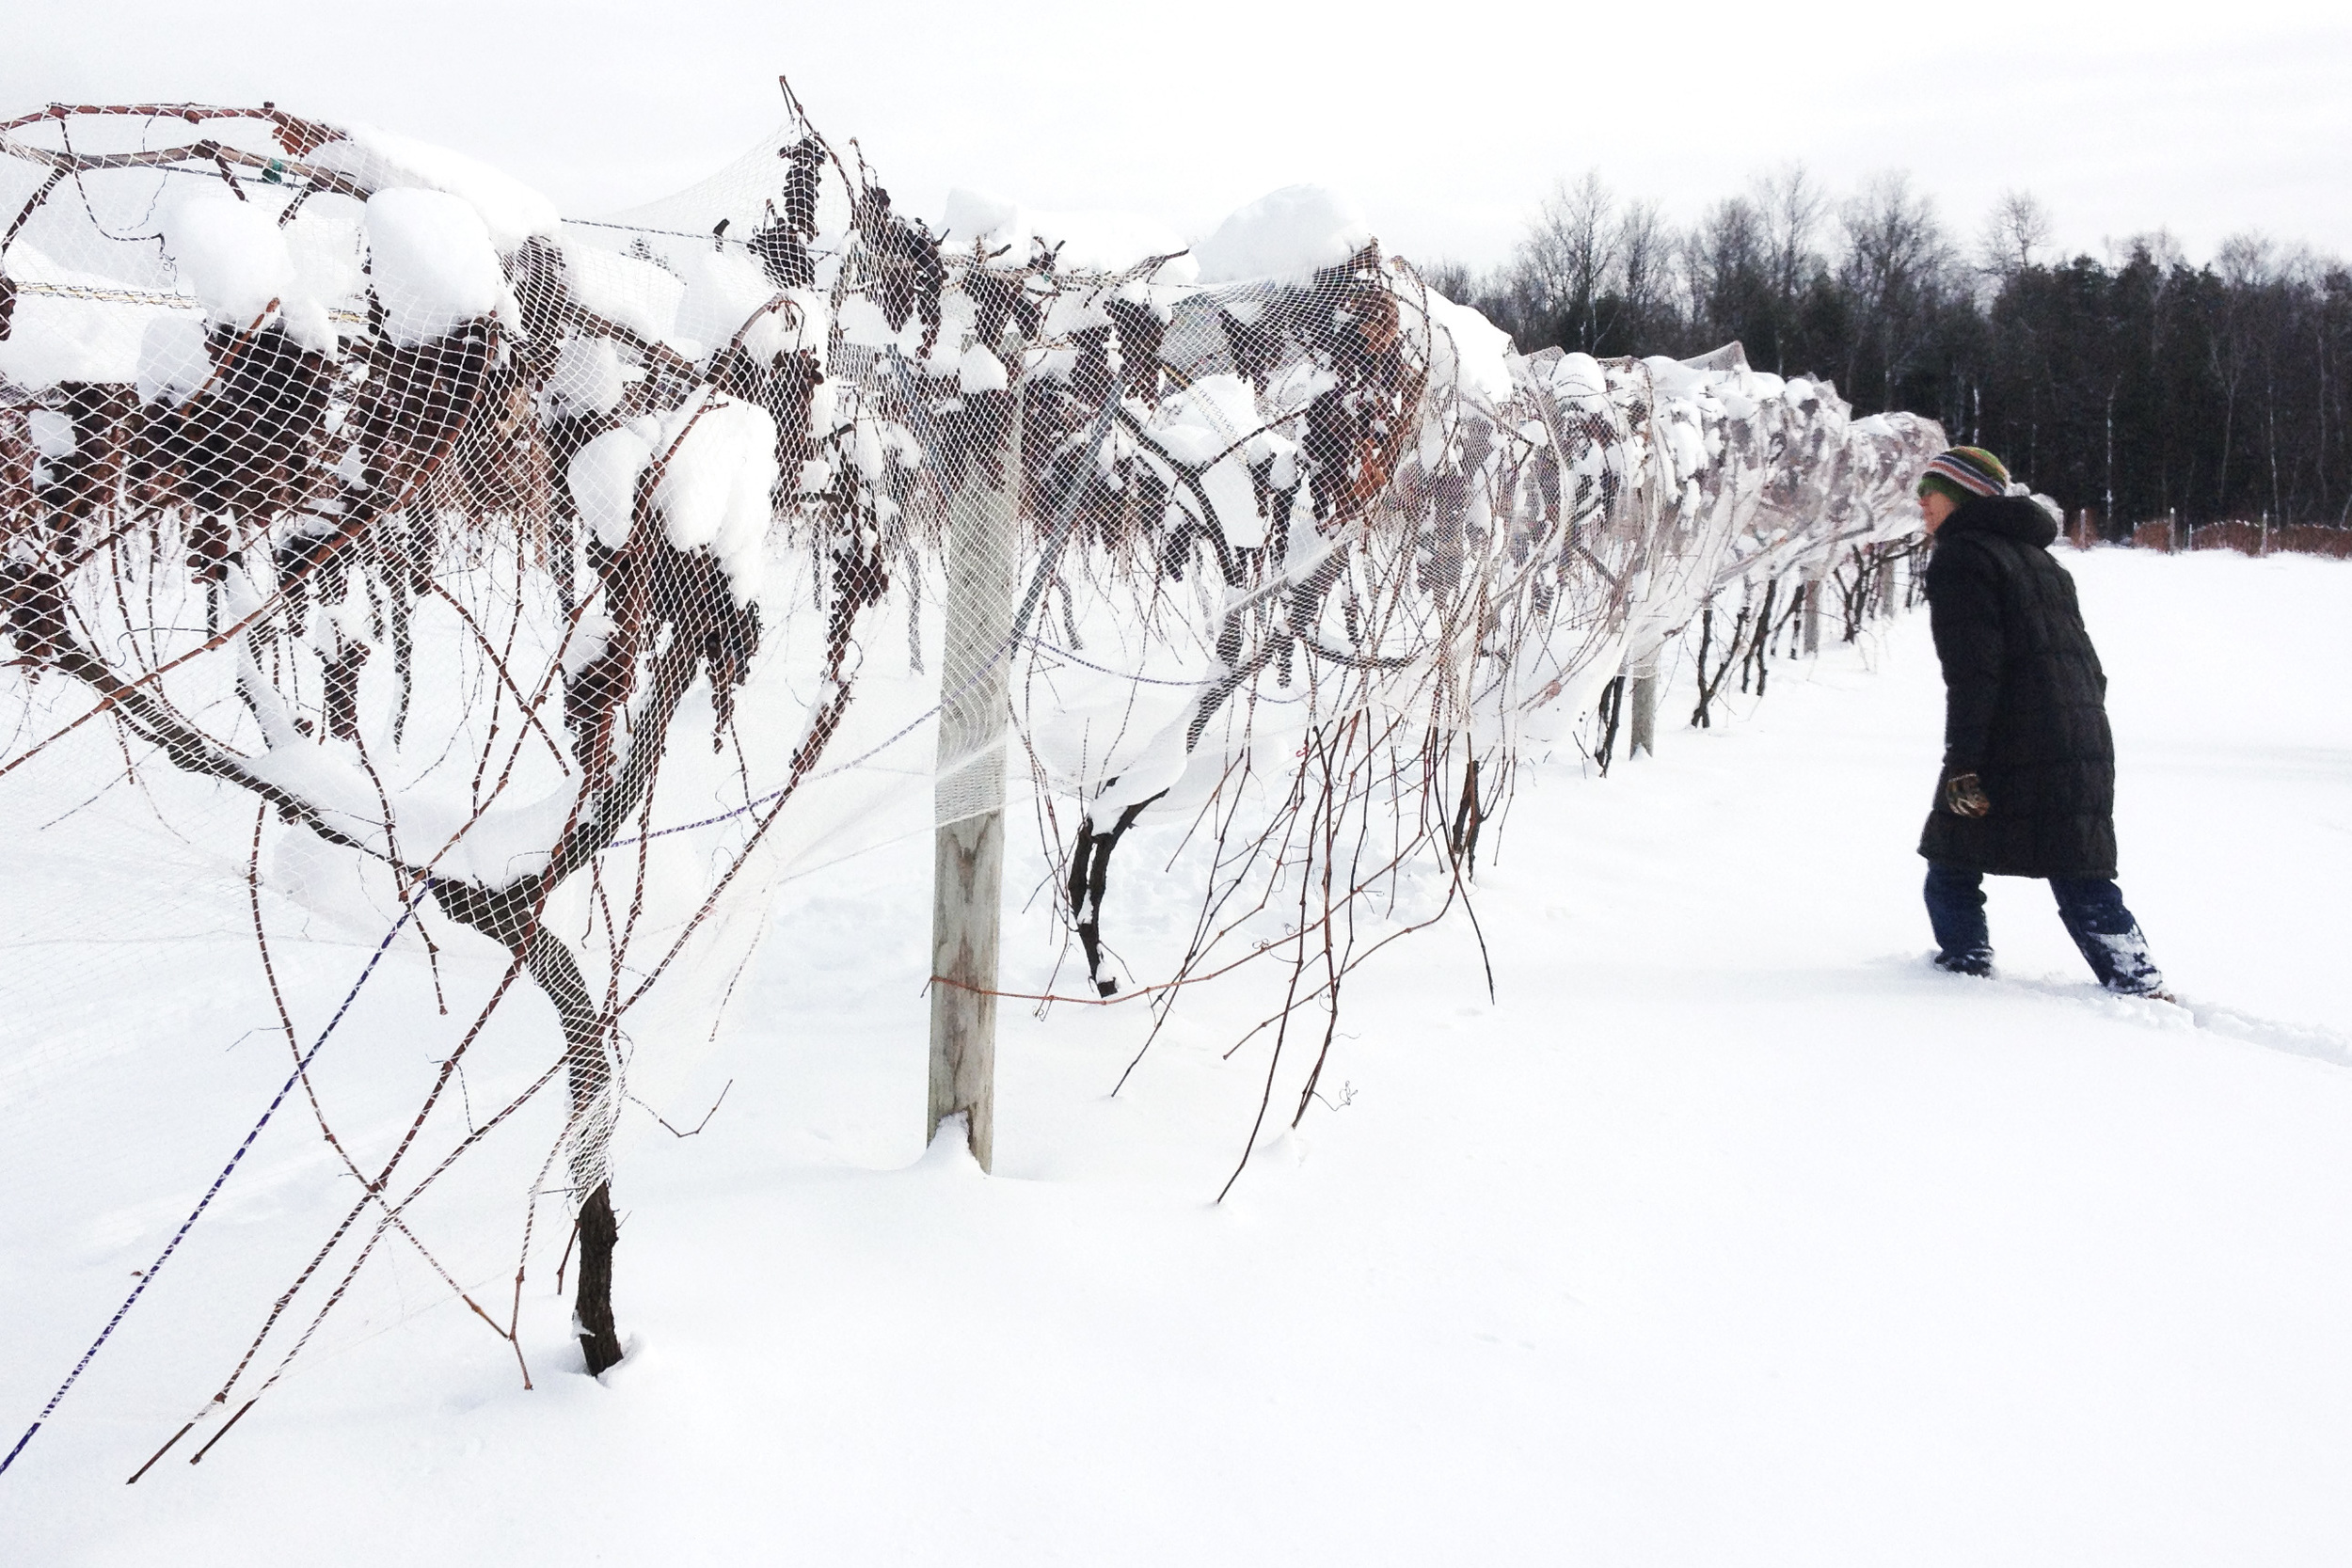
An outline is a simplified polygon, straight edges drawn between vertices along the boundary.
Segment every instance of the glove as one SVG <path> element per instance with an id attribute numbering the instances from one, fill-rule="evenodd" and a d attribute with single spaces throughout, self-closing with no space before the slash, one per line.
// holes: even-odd
<path id="1" fill-rule="evenodd" d="M 1992 804 L 1976 774 L 1971 772 L 1948 778 L 1944 784 L 1944 799 L 1947 809 L 1960 817 L 1974 819 L 1988 816 Z"/>

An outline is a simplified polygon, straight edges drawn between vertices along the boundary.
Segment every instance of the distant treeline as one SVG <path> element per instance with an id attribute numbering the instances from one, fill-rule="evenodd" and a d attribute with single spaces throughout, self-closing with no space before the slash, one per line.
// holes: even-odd
<path id="1" fill-rule="evenodd" d="M 1476 304 L 1530 352 L 1552 343 L 1597 355 L 1691 355 L 1737 339 L 1757 370 L 1831 378 L 1860 413 L 1903 408 L 1939 419 L 1956 442 L 1991 448 L 2023 479 L 2121 538 L 2138 523 L 2170 517 L 2183 527 L 2226 519 L 2344 526 L 2352 520 L 2352 268 L 2251 233 L 2230 238 L 2207 265 L 2192 266 L 2170 235 L 2157 230 L 2113 245 L 2107 260 L 2052 256 L 2050 216 L 2029 194 L 2005 196 L 1971 245 L 1959 243 L 1904 176 L 1886 176 L 1838 200 L 1801 168 L 1790 168 L 1711 207 L 1687 231 L 1668 225 L 1654 203 L 1616 200 L 1594 174 L 1554 190 L 1510 262 L 1487 277 L 1441 264 L 1430 276 L 1451 296 Z"/>

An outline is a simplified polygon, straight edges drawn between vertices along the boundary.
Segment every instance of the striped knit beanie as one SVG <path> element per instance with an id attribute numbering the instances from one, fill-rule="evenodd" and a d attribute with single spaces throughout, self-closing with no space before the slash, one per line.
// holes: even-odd
<path id="1" fill-rule="evenodd" d="M 1931 461 L 1917 485 L 1917 494 L 1923 499 L 1931 493 L 1941 493 L 1958 504 L 1979 497 L 1998 497 L 2009 491 L 2010 478 L 2006 467 L 1992 452 L 1973 446 L 1947 449 Z"/>

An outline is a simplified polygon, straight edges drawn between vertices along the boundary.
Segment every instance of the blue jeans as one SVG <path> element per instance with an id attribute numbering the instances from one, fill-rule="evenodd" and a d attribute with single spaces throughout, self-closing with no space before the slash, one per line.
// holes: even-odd
<path id="1" fill-rule="evenodd" d="M 2049 879 L 2061 921 L 2103 987 L 2122 994 L 2143 994 L 2162 989 L 2163 979 L 2149 954 L 2147 942 L 2111 879 Z M 1989 974 L 1993 957 L 1980 872 L 1944 863 L 1930 862 L 1924 896 L 1939 949 L 1937 964 L 1949 971 L 1975 974 Z"/>

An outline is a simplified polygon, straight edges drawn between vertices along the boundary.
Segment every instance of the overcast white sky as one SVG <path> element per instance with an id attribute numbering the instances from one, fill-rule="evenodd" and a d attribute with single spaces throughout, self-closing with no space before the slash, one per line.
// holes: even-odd
<path id="1" fill-rule="evenodd" d="M 1046 208 L 1114 207 L 1152 214 L 1193 234 L 1270 187 L 1311 180 L 1353 193 L 1393 248 L 1423 260 L 1499 261 L 1552 180 L 1596 166 L 1616 190 L 1658 198 L 1678 223 L 1759 171 L 1800 159 L 1839 190 L 1880 169 L 1907 168 L 1964 239 L 2003 189 L 2030 188 L 2055 212 L 2063 246 L 2098 252 L 2105 237 L 2168 225 L 2201 261 L 2225 234 L 2249 227 L 2352 256 L 2352 3 L 2273 0 L 2189 5 L 1762 3 L 1585 6 L 1517 0 L 1439 8 L 1224 0 L 1165 8 L 1041 0 L 986 8 L 930 0 L 577 0 L 562 6 L 481 0 L 288 4 L 259 0 L 9 0 L 0 29 L 0 109 L 12 114 L 54 100 L 258 102 L 373 123 L 469 151 L 541 186 L 574 216 L 633 205 L 701 178 L 781 119 L 773 77 L 784 71 L 835 143 L 854 135 L 900 201 L 936 214 L 947 187 L 965 184 Z"/>

